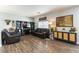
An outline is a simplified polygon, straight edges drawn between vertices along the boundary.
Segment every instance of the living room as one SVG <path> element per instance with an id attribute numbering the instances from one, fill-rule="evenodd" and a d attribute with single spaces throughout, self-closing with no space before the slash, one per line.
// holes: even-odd
<path id="1" fill-rule="evenodd" d="M 0 37 L 0 45 L 1 49 L 0 50 L 4 49 L 3 50 L 5 51 L 0 51 L 5 53 L 6 51 L 12 53 L 10 52 L 16 53 L 20 53 L 18 52 L 24 53 L 22 52 L 29 53 L 27 52 L 32 53 L 44 53 L 61 52 L 59 53 L 64 52 L 79 52 L 78 49 L 79 51 L 79 46 L 77 46 L 79 43 L 79 23 L 78 25 L 79 19 L 78 21 L 79 17 L 78 18 L 79 14 L 79 6 L 65 5 L 66 6 L 60 5 L 45 5 L 47 6 L 43 5 L 35 5 L 37 6 L 33 5 L 25 5 L 23 6 L 19 5 L 13 6 L 10 5 L 6 6 L 2 6 L 0 11 L 0 34 L 1 32 Z M 16 33 L 14 33 L 16 35 L 13 35 L 13 34 L 14 29 L 17 29 L 18 34 Z M 7 31 L 13 32 L 12 33 L 8 33 Z M 5 36 L 8 35 L 10 36 L 7 37 Z M 5 34 L 3 33 L 6 33 L 6 35 Z M 26 11 L 26 15 L 25 13 Z M 64 20 L 66 21 L 63 21 Z M 77 48 L 74 48 L 75 47 Z"/>

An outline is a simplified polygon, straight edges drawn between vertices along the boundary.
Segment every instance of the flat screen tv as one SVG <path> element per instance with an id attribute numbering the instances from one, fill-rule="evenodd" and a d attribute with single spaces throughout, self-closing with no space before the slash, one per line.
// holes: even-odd
<path id="1" fill-rule="evenodd" d="M 64 16 L 56 17 L 56 27 L 73 27 L 73 15 L 66 15 L 68 16 Z"/>

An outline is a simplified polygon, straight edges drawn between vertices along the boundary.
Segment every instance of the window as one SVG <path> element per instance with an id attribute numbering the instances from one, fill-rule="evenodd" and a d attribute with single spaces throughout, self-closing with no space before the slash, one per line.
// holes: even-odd
<path id="1" fill-rule="evenodd" d="M 48 21 L 39 21 L 38 24 L 38 28 L 48 28 Z"/>

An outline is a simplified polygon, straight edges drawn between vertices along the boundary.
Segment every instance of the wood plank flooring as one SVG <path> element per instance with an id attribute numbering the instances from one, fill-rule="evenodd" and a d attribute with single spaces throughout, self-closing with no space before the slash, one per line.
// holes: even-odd
<path id="1" fill-rule="evenodd" d="M 3 53 L 74 53 L 72 52 L 78 53 L 79 51 L 79 46 L 70 44 L 64 42 L 53 40 L 47 40 L 43 39 L 30 35 L 25 35 L 27 36 L 23 36 L 21 37 L 21 41 L 17 43 L 8 45 L 6 45 L 0 48 L 0 52 Z"/>

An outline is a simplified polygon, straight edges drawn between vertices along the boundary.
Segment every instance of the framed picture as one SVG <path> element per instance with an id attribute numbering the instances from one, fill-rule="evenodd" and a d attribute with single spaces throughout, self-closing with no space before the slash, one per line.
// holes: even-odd
<path id="1" fill-rule="evenodd" d="M 73 27 L 73 15 L 68 15 L 66 16 L 57 17 L 56 19 L 56 26 L 59 27 Z"/>

